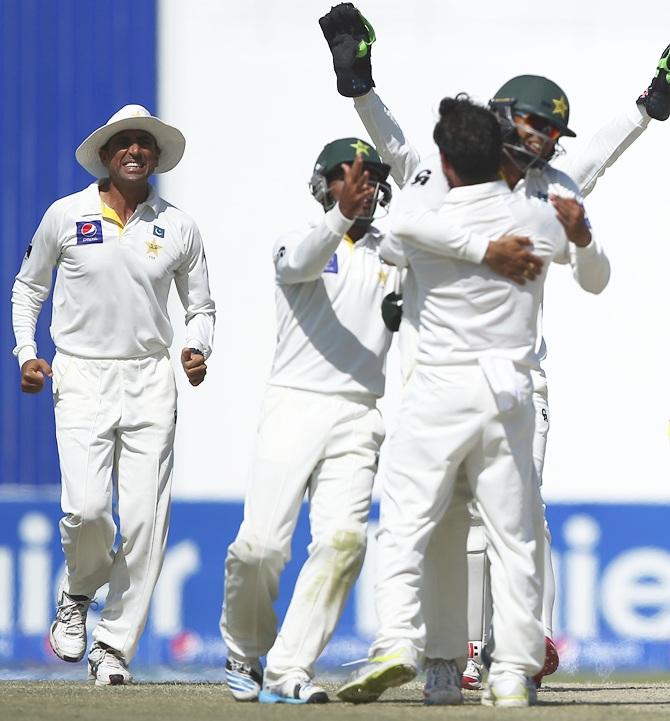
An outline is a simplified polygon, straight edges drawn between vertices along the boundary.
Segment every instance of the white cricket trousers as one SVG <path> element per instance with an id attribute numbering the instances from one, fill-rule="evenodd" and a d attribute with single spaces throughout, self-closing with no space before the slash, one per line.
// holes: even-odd
<path id="1" fill-rule="evenodd" d="M 414 655 L 417 665 L 423 661 L 426 648 L 426 629 L 421 606 L 425 553 L 435 527 L 446 513 L 456 529 L 448 546 L 442 546 L 446 576 L 442 584 L 455 598 L 446 606 L 452 611 L 443 621 L 449 631 L 450 644 L 445 658 L 463 658 L 467 643 L 467 575 L 466 542 L 469 519 L 466 493 L 453 493 L 458 469 L 464 464 L 471 492 L 481 509 L 488 545 L 496 642 L 491 673 L 508 671 L 534 676 L 544 662 L 544 637 L 541 619 L 541 600 L 543 557 L 543 533 L 540 496 L 532 458 L 534 419 L 530 373 L 517 369 L 515 375 L 520 399 L 511 410 L 501 412 L 485 375 L 478 364 L 435 367 L 417 366 L 409 382 L 399 410 L 398 427 L 391 440 L 387 476 L 384 481 L 381 503 L 375 600 L 381 628 L 371 648 L 371 656 L 384 655 L 402 647 Z"/>
<path id="2" fill-rule="evenodd" d="M 469 495 L 469 489 L 457 486 L 459 507 L 446 514 L 438 524 L 426 551 L 424 597 L 423 609 L 427 635 L 426 657 L 431 658 L 451 658 L 445 655 L 449 648 L 449 625 L 446 621 L 453 613 L 448 604 L 461 602 L 460 596 L 452 589 L 448 579 L 442 580 L 446 572 L 445 565 L 449 565 L 448 550 L 452 545 L 460 543 L 458 534 L 462 533 L 461 522 L 462 503 L 467 502 Z M 469 506 L 468 556 L 467 587 L 469 620 L 468 625 L 468 641 L 475 646 L 477 655 L 489 637 L 492 611 L 488 567 L 488 561 L 485 554 L 485 541 L 481 518 L 475 503 Z M 532 452 L 538 481 L 541 486 L 549 423 L 547 382 L 543 370 L 531 370 L 535 419 Z M 551 552 L 551 536 L 542 505 L 539 509 L 545 529 L 543 595 L 543 621 L 546 635 L 551 637 L 553 633 L 552 617 L 555 600 L 555 584 Z M 470 553 L 471 548 L 480 551 Z"/>
<path id="3" fill-rule="evenodd" d="M 225 591 L 220 627 L 230 655 L 239 660 L 255 660 L 267 654 L 265 680 L 271 684 L 293 675 L 313 676 L 315 662 L 332 636 L 350 589 L 359 573 L 365 551 L 367 522 L 379 449 L 384 435 L 382 420 L 373 398 L 361 399 L 269 386 L 266 392 L 245 502 L 244 519 L 235 541 L 229 546 L 225 566 Z M 291 540 L 306 490 L 309 494 L 311 537 L 307 559 L 299 574 L 279 635 L 273 603 L 277 599 L 280 573 L 290 558 Z"/>
<path id="4" fill-rule="evenodd" d="M 59 523 L 67 573 L 65 592 L 93 597 L 99 588 L 109 582 L 107 600 L 92 638 L 119 651 L 128 663 L 132 658 L 145 625 L 153 590 L 161 569 L 168 530 L 177 395 L 173 370 L 167 352 L 142 358 L 118 360 L 80 358 L 58 352 L 52 364 L 56 431 L 62 479 L 62 510 L 66 514 Z M 116 527 L 112 514 L 113 488 L 117 490 L 120 543 L 114 551 Z"/>

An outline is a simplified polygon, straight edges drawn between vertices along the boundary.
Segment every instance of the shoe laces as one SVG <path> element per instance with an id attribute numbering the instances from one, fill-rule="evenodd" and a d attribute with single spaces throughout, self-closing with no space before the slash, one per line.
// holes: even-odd
<path id="1" fill-rule="evenodd" d="M 100 652 L 99 660 L 94 658 L 96 668 L 105 663 L 109 666 L 119 669 L 121 671 L 126 671 L 125 663 L 123 658 L 120 653 L 114 649 L 95 643 L 91 649 L 90 655 L 97 656 L 96 652 Z"/>
<path id="2" fill-rule="evenodd" d="M 250 674 L 253 669 L 250 663 L 244 662 L 232 658 L 228 658 L 228 662 L 231 671 L 241 673 Z"/>
<path id="3" fill-rule="evenodd" d="M 465 674 L 470 676 L 479 678 L 481 674 L 481 668 L 480 664 L 473 659 L 469 658 L 466 665 Z"/>
<path id="4" fill-rule="evenodd" d="M 432 688 L 441 688 L 453 686 L 460 687 L 460 675 L 456 662 L 443 659 L 429 659 L 426 666 L 427 680 L 427 685 Z"/>
<path id="5" fill-rule="evenodd" d="M 85 624 L 88 608 L 92 606 L 96 609 L 98 605 L 94 599 L 76 600 L 71 598 L 68 593 L 63 593 L 61 603 L 59 603 L 56 614 L 56 620 L 65 624 L 65 632 L 69 634 L 82 634 L 85 630 Z"/>

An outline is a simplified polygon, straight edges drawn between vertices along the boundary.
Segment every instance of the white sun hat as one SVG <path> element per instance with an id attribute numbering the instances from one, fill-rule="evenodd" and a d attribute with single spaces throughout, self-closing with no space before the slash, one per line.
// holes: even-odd
<path id="1" fill-rule="evenodd" d="M 108 172 L 99 156 L 100 149 L 116 134 L 124 130 L 143 130 L 151 134 L 155 139 L 160 150 L 159 161 L 154 173 L 164 173 L 174 168 L 182 158 L 185 147 L 185 139 L 182 133 L 176 128 L 166 124 L 156 117 L 152 116 L 147 109 L 140 105 L 132 104 L 125 106 L 118 111 L 102 126 L 89 135 L 76 150 L 75 156 L 80 165 L 97 178 L 107 177 Z"/>

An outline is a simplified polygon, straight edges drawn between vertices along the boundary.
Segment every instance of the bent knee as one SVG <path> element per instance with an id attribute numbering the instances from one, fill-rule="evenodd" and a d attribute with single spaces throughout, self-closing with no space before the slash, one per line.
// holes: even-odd
<path id="1" fill-rule="evenodd" d="M 365 526 L 352 527 L 348 528 L 333 530 L 321 535 L 314 544 L 310 555 L 323 551 L 335 556 L 337 560 L 335 564 L 343 570 L 360 564 L 365 554 L 367 543 L 367 536 Z"/>
<path id="2" fill-rule="evenodd" d="M 289 551 L 270 543 L 265 539 L 261 539 L 252 534 L 240 533 L 229 547 L 227 557 L 227 564 L 232 563 L 242 564 L 246 566 L 257 566 L 266 563 L 283 567 L 288 561 L 290 557 Z"/>

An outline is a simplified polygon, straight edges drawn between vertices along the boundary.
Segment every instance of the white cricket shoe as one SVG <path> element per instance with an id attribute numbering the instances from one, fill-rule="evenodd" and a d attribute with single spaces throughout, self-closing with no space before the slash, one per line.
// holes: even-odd
<path id="1" fill-rule="evenodd" d="M 83 658 L 87 645 L 86 620 L 89 606 L 93 603 L 93 599 L 81 596 L 72 597 L 60 588 L 57 603 L 56 617 L 50 628 L 49 637 L 51 646 L 55 654 L 64 661 L 77 662 Z"/>
<path id="2" fill-rule="evenodd" d="M 258 697 L 259 702 L 263 704 L 275 704 L 279 703 L 294 704 L 323 704 L 329 701 L 328 695 L 324 689 L 312 683 L 307 676 L 294 676 L 275 684 L 265 684 Z"/>
<path id="3" fill-rule="evenodd" d="M 471 658 L 468 658 L 465 670 L 462 675 L 461 688 L 469 690 L 479 690 L 482 688 L 481 677 L 481 665 Z"/>
<path id="4" fill-rule="evenodd" d="M 424 687 L 424 704 L 429 705 L 457 705 L 463 703 L 463 696 L 461 690 L 461 674 L 457 664 L 454 660 L 439 659 L 426 659 L 426 679 Z"/>
<path id="5" fill-rule="evenodd" d="M 132 682 L 132 676 L 122 655 L 117 651 L 104 644 L 98 643 L 94 643 L 88 655 L 89 673 L 89 679 L 95 680 L 95 686 L 120 685 L 128 684 Z"/>
<path id="6" fill-rule="evenodd" d="M 233 658 L 228 658 L 225 667 L 225 677 L 226 683 L 236 701 L 246 702 L 258 700 L 262 685 L 263 672 L 258 660 L 246 662 L 239 661 Z"/>
<path id="7" fill-rule="evenodd" d="M 348 680 L 337 692 L 337 696 L 343 701 L 354 703 L 369 703 L 377 700 L 386 689 L 402 685 L 414 679 L 417 673 L 417 669 L 414 659 L 408 651 L 403 648 L 385 655 L 377 656 L 369 659 L 368 663 L 352 673 Z"/>
<path id="8" fill-rule="evenodd" d="M 501 707 L 525 707 L 537 704 L 537 694 L 534 682 L 530 678 L 511 672 L 504 672 L 489 678 L 484 688 L 481 700 L 482 705 Z"/>

